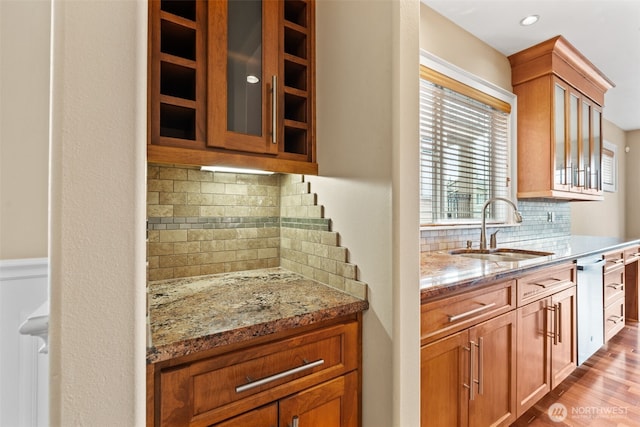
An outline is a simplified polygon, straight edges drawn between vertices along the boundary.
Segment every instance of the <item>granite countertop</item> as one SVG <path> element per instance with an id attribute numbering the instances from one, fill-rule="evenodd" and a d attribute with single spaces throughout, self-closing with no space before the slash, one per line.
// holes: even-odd
<path id="1" fill-rule="evenodd" d="M 570 262 L 581 257 L 605 252 L 640 243 L 640 239 L 628 239 L 608 237 L 584 236 L 573 236 L 565 238 L 550 240 L 540 240 L 533 243 L 522 244 L 518 243 L 499 245 L 497 246 L 538 251 L 553 252 L 553 255 L 546 256 L 515 262 L 504 262 L 488 261 L 455 255 L 451 255 L 448 250 L 425 252 L 421 253 L 421 268 L 420 277 L 421 301 L 423 302 L 497 280 L 515 277 L 527 271 L 564 262 Z"/>
<path id="2" fill-rule="evenodd" d="M 147 363 L 154 363 L 229 344 L 245 341 L 249 339 L 362 311 L 368 309 L 368 302 L 349 295 L 340 291 L 282 268 L 270 268 L 238 272 L 150 282 L 148 287 L 151 345 L 147 350 Z"/>

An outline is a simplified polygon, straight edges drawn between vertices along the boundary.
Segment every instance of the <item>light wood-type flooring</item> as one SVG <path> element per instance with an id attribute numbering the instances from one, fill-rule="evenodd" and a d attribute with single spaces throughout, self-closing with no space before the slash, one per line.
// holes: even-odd
<path id="1" fill-rule="evenodd" d="M 603 347 L 582 365 L 575 370 L 573 374 L 519 418 L 512 426 L 523 427 L 557 427 L 564 426 L 615 427 L 640 427 L 640 330 L 637 323 L 629 324 Z"/>

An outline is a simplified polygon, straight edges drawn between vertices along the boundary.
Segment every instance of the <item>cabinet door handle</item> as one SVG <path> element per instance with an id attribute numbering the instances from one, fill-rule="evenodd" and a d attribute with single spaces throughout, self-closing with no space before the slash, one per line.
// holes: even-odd
<path id="1" fill-rule="evenodd" d="M 550 327 L 551 331 L 549 335 L 553 340 L 553 345 L 557 345 L 558 343 L 558 336 L 557 313 L 557 307 L 555 304 L 552 306 L 547 306 L 545 309 L 551 313 L 551 319 L 550 321 L 551 325 Z"/>
<path id="2" fill-rule="evenodd" d="M 294 427 L 298 427 L 299 425 L 299 417 L 297 416 L 293 416 L 291 425 L 289 426 Z"/>
<path id="3" fill-rule="evenodd" d="M 484 363 L 483 350 L 483 337 L 479 337 L 478 342 L 478 378 L 477 382 L 478 386 L 478 394 L 483 396 L 483 371 L 484 371 L 483 367 Z"/>
<path id="4" fill-rule="evenodd" d="M 273 74 L 272 79 L 272 136 L 272 143 L 275 144 L 277 143 L 277 76 Z"/>
<path id="5" fill-rule="evenodd" d="M 617 290 L 623 290 L 623 288 L 624 284 L 620 283 L 615 283 L 611 284 L 609 284 L 606 286 L 614 289 Z"/>
<path id="6" fill-rule="evenodd" d="M 558 302 L 556 312 L 557 333 L 557 341 L 558 343 L 562 343 L 562 308 L 562 304 Z"/>
<path id="7" fill-rule="evenodd" d="M 313 362 L 307 363 L 298 367 L 287 370 L 255 381 L 250 382 L 246 384 L 238 386 L 235 389 L 236 393 L 241 393 L 251 389 L 285 377 L 291 375 L 308 370 L 321 365 L 325 363 L 323 359 L 320 359 Z"/>
<path id="8" fill-rule="evenodd" d="M 612 263 L 617 265 L 618 264 L 624 263 L 624 259 L 618 259 L 614 260 L 607 260 L 607 262 Z"/>
<path id="9" fill-rule="evenodd" d="M 454 315 L 448 315 L 448 321 L 450 322 L 454 322 L 460 319 L 483 311 L 493 307 L 496 303 L 492 303 L 488 304 L 481 304 L 481 306 L 463 313 L 458 314 Z"/>
<path id="10" fill-rule="evenodd" d="M 472 341 L 469 342 L 469 347 L 463 347 L 470 352 L 469 361 L 469 379 L 468 384 L 463 384 L 465 388 L 469 388 L 469 399 L 470 401 L 474 400 L 474 370 L 475 348 L 476 344 Z"/>

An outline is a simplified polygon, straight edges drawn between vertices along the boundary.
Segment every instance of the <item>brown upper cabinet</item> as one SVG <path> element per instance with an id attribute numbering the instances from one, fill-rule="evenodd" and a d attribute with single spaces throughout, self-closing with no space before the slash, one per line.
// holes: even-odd
<path id="1" fill-rule="evenodd" d="M 314 32 L 315 0 L 262 1 L 258 0 L 149 0 L 149 19 L 148 134 L 147 159 L 151 162 L 194 165 L 218 165 L 261 169 L 279 172 L 317 174 L 315 147 L 315 37 Z"/>
<path id="2" fill-rule="evenodd" d="M 603 200 L 601 168 L 603 138 L 601 125 L 604 93 L 615 85 L 561 35 L 509 56 L 512 69 L 512 88 L 518 99 L 517 127 L 518 141 L 517 153 L 518 161 L 518 198 L 542 197 L 575 200 Z"/>

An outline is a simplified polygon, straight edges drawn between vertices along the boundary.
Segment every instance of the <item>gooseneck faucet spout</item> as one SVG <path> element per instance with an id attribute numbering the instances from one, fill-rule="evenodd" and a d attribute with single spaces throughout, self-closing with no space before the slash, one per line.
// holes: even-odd
<path id="1" fill-rule="evenodd" d="M 515 203 L 509 199 L 501 197 L 494 197 L 486 201 L 482 209 L 482 223 L 480 241 L 480 249 L 484 251 L 487 247 L 486 230 L 486 210 L 488 206 L 492 203 L 496 201 L 503 201 L 511 205 L 514 211 L 514 218 L 517 223 L 522 223 L 522 216 L 517 207 Z"/>

